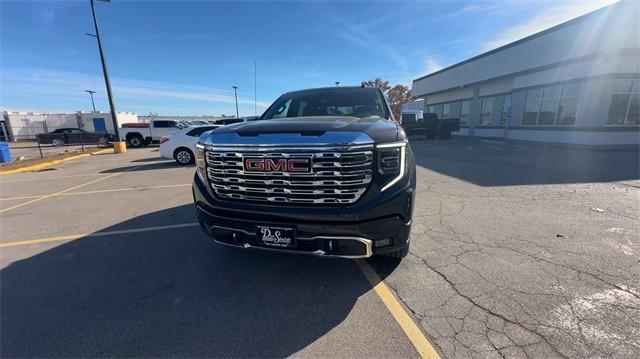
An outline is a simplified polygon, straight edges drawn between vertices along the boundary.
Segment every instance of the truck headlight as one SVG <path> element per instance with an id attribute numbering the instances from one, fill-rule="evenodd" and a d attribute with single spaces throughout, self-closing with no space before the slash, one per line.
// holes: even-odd
<path id="1" fill-rule="evenodd" d="M 196 145 L 196 151 L 195 155 L 196 159 L 196 171 L 202 181 L 205 181 L 206 176 L 205 159 L 205 146 L 199 143 L 197 144 Z"/>
<path id="2" fill-rule="evenodd" d="M 385 143 L 377 145 L 378 153 L 378 172 L 385 177 L 390 177 L 389 181 L 382 187 L 381 191 L 385 191 L 403 178 L 407 171 L 406 160 L 406 149 L 407 141 L 401 141 L 399 142 Z"/>

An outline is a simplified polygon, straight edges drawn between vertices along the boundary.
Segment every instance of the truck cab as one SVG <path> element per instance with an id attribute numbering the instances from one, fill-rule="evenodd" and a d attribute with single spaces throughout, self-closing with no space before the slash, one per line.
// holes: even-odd
<path id="1" fill-rule="evenodd" d="M 129 147 L 140 147 L 145 146 L 154 142 L 159 142 L 162 137 L 166 137 L 179 131 L 183 128 L 178 121 L 172 120 L 153 120 L 146 124 L 142 124 L 142 126 L 120 128 L 119 133 L 121 140 L 126 141 Z"/>

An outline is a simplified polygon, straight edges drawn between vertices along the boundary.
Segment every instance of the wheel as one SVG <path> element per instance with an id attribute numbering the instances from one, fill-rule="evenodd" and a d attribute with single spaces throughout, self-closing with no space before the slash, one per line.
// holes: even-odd
<path id="1" fill-rule="evenodd" d="M 403 247 L 394 251 L 385 253 L 381 255 L 383 257 L 395 259 L 401 259 L 407 256 L 409 252 L 410 243 L 406 243 Z"/>
<path id="2" fill-rule="evenodd" d="M 190 150 L 186 148 L 179 148 L 174 151 L 174 158 L 178 164 L 183 165 L 188 165 L 194 163 L 195 158 L 191 150 Z"/>
<path id="3" fill-rule="evenodd" d="M 145 138 L 144 143 L 145 146 L 147 146 L 151 144 L 153 140 L 151 139 L 153 138 L 147 137 L 149 138 Z"/>
<path id="4" fill-rule="evenodd" d="M 51 143 L 53 147 L 54 146 L 55 147 L 64 145 L 64 142 L 62 140 L 55 138 L 57 139 L 53 139 Z"/>
<path id="5" fill-rule="evenodd" d="M 100 137 L 98 140 L 98 145 L 103 146 L 105 146 L 109 144 L 109 141 L 107 137 Z"/>
<path id="6" fill-rule="evenodd" d="M 141 136 L 137 135 L 138 136 L 133 136 L 129 137 L 128 142 L 131 147 L 138 148 L 142 146 L 143 144 L 143 140 Z"/>

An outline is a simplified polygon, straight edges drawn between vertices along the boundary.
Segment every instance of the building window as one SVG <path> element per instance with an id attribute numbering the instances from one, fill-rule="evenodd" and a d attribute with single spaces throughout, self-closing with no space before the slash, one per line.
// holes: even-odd
<path id="1" fill-rule="evenodd" d="M 502 96 L 498 98 L 499 109 L 501 107 L 500 125 L 504 127 L 507 123 L 509 115 L 509 110 L 511 106 L 511 97 L 512 96 L 508 95 L 506 96 Z"/>
<path id="2" fill-rule="evenodd" d="M 563 86 L 562 90 L 562 94 L 559 103 L 558 116 L 556 122 L 559 125 L 574 125 L 576 120 L 576 115 L 578 107 L 578 103 L 581 85 L 576 83 Z"/>
<path id="3" fill-rule="evenodd" d="M 461 102 L 460 113 L 460 125 L 469 125 L 469 121 L 471 109 L 471 102 L 470 100 L 466 100 Z"/>
<path id="4" fill-rule="evenodd" d="M 609 109 L 607 121 L 608 125 L 640 125 L 640 80 L 624 79 L 616 79 L 614 81 L 613 92 Z"/>
<path id="5" fill-rule="evenodd" d="M 443 106 L 442 118 L 445 119 L 451 118 L 451 103 L 444 103 Z"/>
<path id="6" fill-rule="evenodd" d="M 427 107 L 427 112 L 436 114 L 439 119 L 443 118 L 443 104 L 440 104 L 436 105 L 431 105 Z"/>
<path id="7" fill-rule="evenodd" d="M 562 86 L 555 86 L 527 91 L 523 116 L 522 125 L 533 126 L 574 125 L 575 123 L 581 85 L 575 83 Z"/>
<path id="8" fill-rule="evenodd" d="M 480 126 L 491 126 L 492 124 L 492 118 L 494 102 L 494 98 L 492 97 L 488 97 L 490 98 L 484 98 L 482 101 L 482 108 Z"/>

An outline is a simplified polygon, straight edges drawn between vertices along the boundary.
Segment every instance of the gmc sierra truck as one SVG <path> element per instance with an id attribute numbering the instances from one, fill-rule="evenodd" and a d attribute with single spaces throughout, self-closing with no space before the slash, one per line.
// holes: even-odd
<path id="1" fill-rule="evenodd" d="M 376 254 L 399 259 L 407 255 L 415 196 L 416 174 L 414 157 L 403 130 L 394 119 L 383 93 L 377 88 L 355 87 L 332 87 L 283 93 L 257 120 L 221 127 L 202 135 L 196 147 L 196 168 L 192 190 L 200 227 L 216 242 L 230 246 L 309 254 L 326 257 L 366 258 Z"/>

